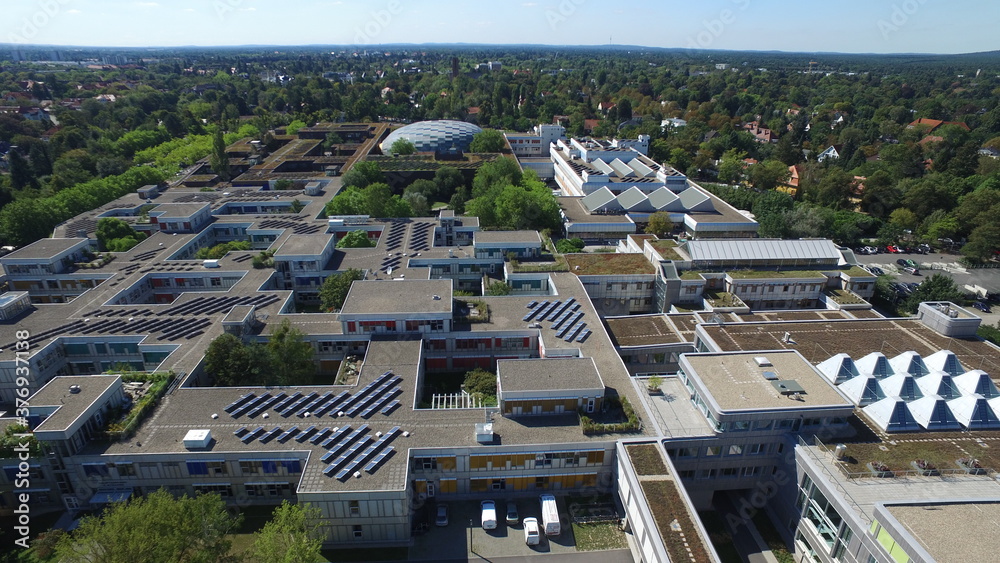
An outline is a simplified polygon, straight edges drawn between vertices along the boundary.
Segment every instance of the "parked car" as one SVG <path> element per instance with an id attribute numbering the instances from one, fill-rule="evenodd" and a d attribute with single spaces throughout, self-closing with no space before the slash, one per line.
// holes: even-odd
<path id="1" fill-rule="evenodd" d="M 896 261 L 897 265 L 904 268 L 909 266 L 908 261 L 904 259 L 897 259 Z"/>
<path id="2" fill-rule="evenodd" d="M 513 502 L 507 502 L 506 507 L 506 523 L 509 525 L 517 525 L 520 521 L 516 504 Z"/>
<path id="3" fill-rule="evenodd" d="M 914 260 L 908 259 L 906 260 L 905 261 L 907 266 L 911 267 L 912 268 L 919 268 L 919 265 Z"/>
<path id="4" fill-rule="evenodd" d="M 481 504 L 482 513 L 481 518 L 481 522 L 483 530 L 491 530 L 497 528 L 496 510 L 494 501 L 490 500 L 483 500 Z"/>
<path id="5" fill-rule="evenodd" d="M 931 250 L 931 248 L 928 244 L 924 243 L 926 244 L 920 244 L 917 249 L 921 254 L 929 254 Z"/>
<path id="6" fill-rule="evenodd" d="M 448 508 L 446 504 L 437 504 L 437 510 L 435 524 L 442 527 L 447 526 L 449 522 L 448 515 Z"/>
<path id="7" fill-rule="evenodd" d="M 877 276 L 880 276 L 885 275 L 885 271 L 880 268 L 873 266 L 869 268 L 869 271 L 873 274 Z"/>
<path id="8" fill-rule="evenodd" d="M 536 518 L 530 517 L 524 519 L 524 532 L 526 545 L 530 546 L 539 545 L 541 536 L 538 521 Z"/>
<path id="9" fill-rule="evenodd" d="M 888 253 L 895 253 L 899 252 L 896 246 L 892 245 L 887 245 L 886 249 Z"/>
<path id="10" fill-rule="evenodd" d="M 991 309 L 988 304 L 981 301 L 973 302 L 972 307 L 982 312 L 987 313 L 991 313 Z"/>
<path id="11" fill-rule="evenodd" d="M 907 266 L 908 267 L 903 268 L 903 271 L 909 274 L 914 275 L 920 275 L 920 273 L 919 269 Z"/>

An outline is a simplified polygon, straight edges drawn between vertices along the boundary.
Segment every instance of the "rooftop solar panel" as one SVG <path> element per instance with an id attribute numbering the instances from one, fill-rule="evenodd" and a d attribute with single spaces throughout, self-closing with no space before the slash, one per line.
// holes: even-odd
<path id="1" fill-rule="evenodd" d="M 576 342 L 581 343 L 593 332 L 587 328 L 586 330 L 582 331 L 578 337 L 576 338 Z"/>
<path id="2" fill-rule="evenodd" d="M 245 443 L 249 443 L 254 440 L 257 436 L 265 431 L 264 427 L 257 427 L 257 428 L 244 435 L 241 440 Z"/>
<path id="3" fill-rule="evenodd" d="M 224 412 L 230 413 L 238 407 L 245 403 L 247 401 L 253 398 L 255 394 L 251 392 L 245 394 L 232 403 L 225 407 Z"/>
<path id="4" fill-rule="evenodd" d="M 384 460 L 392 454 L 394 450 L 394 446 L 388 446 L 384 449 L 371 461 L 365 466 L 364 470 L 369 473 L 373 473 L 379 466 Z"/>
<path id="5" fill-rule="evenodd" d="M 321 441 L 329 434 L 333 431 L 331 427 L 327 427 L 317 432 L 311 439 L 310 437 L 309 442 L 313 444 L 317 444 Z"/>
<path id="6" fill-rule="evenodd" d="M 533 309 L 538 303 L 538 301 L 532 300 L 526 306 L 526 308 L 531 309 Z"/>
<path id="7" fill-rule="evenodd" d="M 398 400 L 394 400 L 387 405 L 380 411 L 382 415 L 387 415 L 391 413 L 394 409 L 400 405 L 400 403 Z"/>
<path id="8" fill-rule="evenodd" d="M 278 437 L 279 442 L 283 443 L 289 439 L 295 434 L 297 433 L 299 429 L 298 426 L 294 426 L 287 430 Z"/>
<path id="9" fill-rule="evenodd" d="M 322 404 L 314 410 L 313 414 L 316 416 L 321 416 L 332 409 L 340 402 L 346 399 L 350 395 L 348 392 L 344 391 Z"/>
<path id="10" fill-rule="evenodd" d="M 581 329 L 582 330 L 586 325 L 586 323 L 580 323 L 573 325 L 564 338 L 564 340 L 571 343 Z"/>
<path id="11" fill-rule="evenodd" d="M 235 409 L 231 414 L 235 418 L 251 410 L 261 403 L 272 397 L 270 393 L 266 393 L 262 395 L 254 398 Z"/>
<path id="12" fill-rule="evenodd" d="M 275 396 L 261 403 L 256 407 L 248 413 L 248 416 L 253 417 L 267 410 L 273 404 L 280 401 L 288 395 L 282 392 Z"/>
<path id="13" fill-rule="evenodd" d="M 279 412 L 295 401 L 302 397 L 303 393 L 297 392 L 292 395 L 285 398 L 285 399 L 274 405 L 274 409 Z"/>
<path id="14" fill-rule="evenodd" d="M 310 413 L 314 411 L 315 407 L 324 402 L 333 396 L 333 392 L 328 392 L 321 396 L 320 396 L 309 402 L 304 406 L 297 410 L 295 414 L 300 417 L 304 416 L 305 413 Z"/>
<path id="15" fill-rule="evenodd" d="M 308 402 L 314 400 L 318 395 L 319 393 L 313 392 L 308 395 L 302 397 L 292 404 L 281 411 L 281 416 L 286 417 L 290 416 Z"/>
<path id="16" fill-rule="evenodd" d="M 383 394 L 375 401 L 368 406 L 361 414 L 364 419 L 372 415 L 375 411 L 380 409 L 391 400 L 394 396 L 403 391 L 397 387 L 387 391 Z"/>
<path id="17" fill-rule="evenodd" d="M 329 448 L 333 447 L 347 434 L 352 430 L 351 426 L 348 424 L 336 430 L 326 439 L 322 443 L 322 447 L 330 449 Z"/>
<path id="18" fill-rule="evenodd" d="M 259 441 L 262 443 L 266 443 L 272 439 L 276 436 L 281 432 L 281 426 L 276 427 L 259 437 Z"/>
<path id="19" fill-rule="evenodd" d="M 248 429 L 244 426 L 234 431 L 234 435 L 239 438 L 241 438 L 244 434 L 248 432 Z"/>
<path id="20" fill-rule="evenodd" d="M 306 429 L 300 432 L 295 438 L 296 442 L 302 443 L 316 430 L 316 426 L 311 426 Z"/>

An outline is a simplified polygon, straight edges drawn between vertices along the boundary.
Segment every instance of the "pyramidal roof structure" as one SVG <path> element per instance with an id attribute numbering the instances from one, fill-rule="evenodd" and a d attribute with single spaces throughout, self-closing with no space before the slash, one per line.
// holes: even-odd
<path id="1" fill-rule="evenodd" d="M 970 394 L 978 394 L 988 399 L 1000 397 L 1000 392 L 987 373 L 981 370 L 972 370 L 963 374 L 954 377 L 954 381 L 958 387 L 963 393 Z"/>
<path id="2" fill-rule="evenodd" d="M 878 381 L 874 376 L 868 375 L 858 375 L 838 386 L 838 389 L 857 405 L 863 407 L 885 398 L 886 396 Z"/>
<path id="3" fill-rule="evenodd" d="M 880 352 L 873 352 L 855 362 L 856 366 L 860 374 L 873 375 L 879 378 L 885 378 L 895 373 L 886 357 Z"/>
<path id="4" fill-rule="evenodd" d="M 888 377 L 878 382 L 883 391 L 885 396 L 898 397 L 908 402 L 922 398 L 924 395 L 918 386 L 916 378 L 903 372 Z"/>
<path id="5" fill-rule="evenodd" d="M 960 375 L 966 371 L 961 365 L 956 355 L 949 350 L 941 350 L 924 359 L 925 365 L 932 371 L 938 371 L 946 373 L 953 376 Z"/>
<path id="6" fill-rule="evenodd" d="M 959 398 L 962 394 L 955 384 L 951 375 L 941 372 L 935 372 L 917 379 L 917 383 L 924 395 L 937 395 L 947 400 Z"/>
<path id="7" fill-rule="evenodd" d="M 920 355 L 912 351 L 907 351 L 891 359 L 890 364 L 896 373 L 906 373 L 916 377 L 920 377 L 925 375 L 930 372 Z"/>
<path id="8" fill-rule="evenodd" d="M 911 432 L 921 430 L 921 426 L 912 415 L 906 402 L 897 397 L 888 397 L 861 409 L 883 432 Z"/>
<path id="9" fill-rule="evenodd" d="M 960 430 L 963 426 L 951 411 L 947 402 L 941 397 L 929 395 L 908 403 L 909 410 L 914 419 L 924 428 L 928 430 Z"/>
<path id="10" fill-rule="evenodd" d="M 958 398 L 947 401 L 949 407 L 956 418 L 963 426 L 971 430 L 1000 429 L 1000 420 L 997 416 L 995 409 L 1000 406 L 1000 402 L 992 405 L 982 396 L 970 395 L 964 395 Z"/>
<path id="11" fill-rule="evenodd" d="M 821 373 L 831 382 L 835 385 L 839 385 L 852 379 L 860 375 L 856 366 L 848 354 L 844 353 L 840 353 L 821 363 L 817 366 Z"/>

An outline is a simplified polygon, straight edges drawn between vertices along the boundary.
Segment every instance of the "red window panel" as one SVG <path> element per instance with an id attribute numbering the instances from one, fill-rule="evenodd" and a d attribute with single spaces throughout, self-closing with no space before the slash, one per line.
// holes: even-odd
<path id="1" fill-rule="evenodd" d="M 348 332 L 352 333 L 356 331 L 356 323 L 352 321 L 347 323 L 348 325 Z"/>
<path id="2" fill-rule="evenodd" d="M 495 338 L 495 347 L 499 348 L 500 347 L 502 346 L 502 339 L 500 338 Z"/>
<path id="3" fill-rule="evenodd" d="M 530 345 L 530 338 L 524 338 L 523 341 L 523 347 L 528 348 Z"/>
<path id="4" fill-rule="evenodd" d="M 426 361 L 426 367 L 429 369 L 447 369 L 447 358 L 428 358 Z"/>

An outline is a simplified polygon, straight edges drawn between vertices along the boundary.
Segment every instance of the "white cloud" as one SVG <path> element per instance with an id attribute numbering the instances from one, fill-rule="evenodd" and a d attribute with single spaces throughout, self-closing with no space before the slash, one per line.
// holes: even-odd
<path id="1" fill-rule="evenodd" d="M 526 2 L 521 4 L 522 7 L 533 8 L 531 7 L 536 7 L 538 4 L 534 2 Z"/>
<path id="2" fill-rule="evenodd" d="M 248 7 L 250 8 L 242 8 L 238 10 L 241 12 L 255 12 L 257 8 L 253 7 Z"/>
<path id="3" fill-rule="evenodd" d="M 161 5 L 159 3 L 155 2 L 136 2 L 135 1 L 134 6 L 142 8 L 153 8 L 158 7 Z"/>
<path id="4" fill-rule="evenodd" d="M 68 14 L 76 15 L 84 13 L 81 10 L 77 9 L 71 9 L 66 12 Z"/>
<path id="5" fill-rule="evenodd" d="M 196 12 L 196 10 L 192 8 L 187 8 L 182 10 L 184 12 Z"/>

